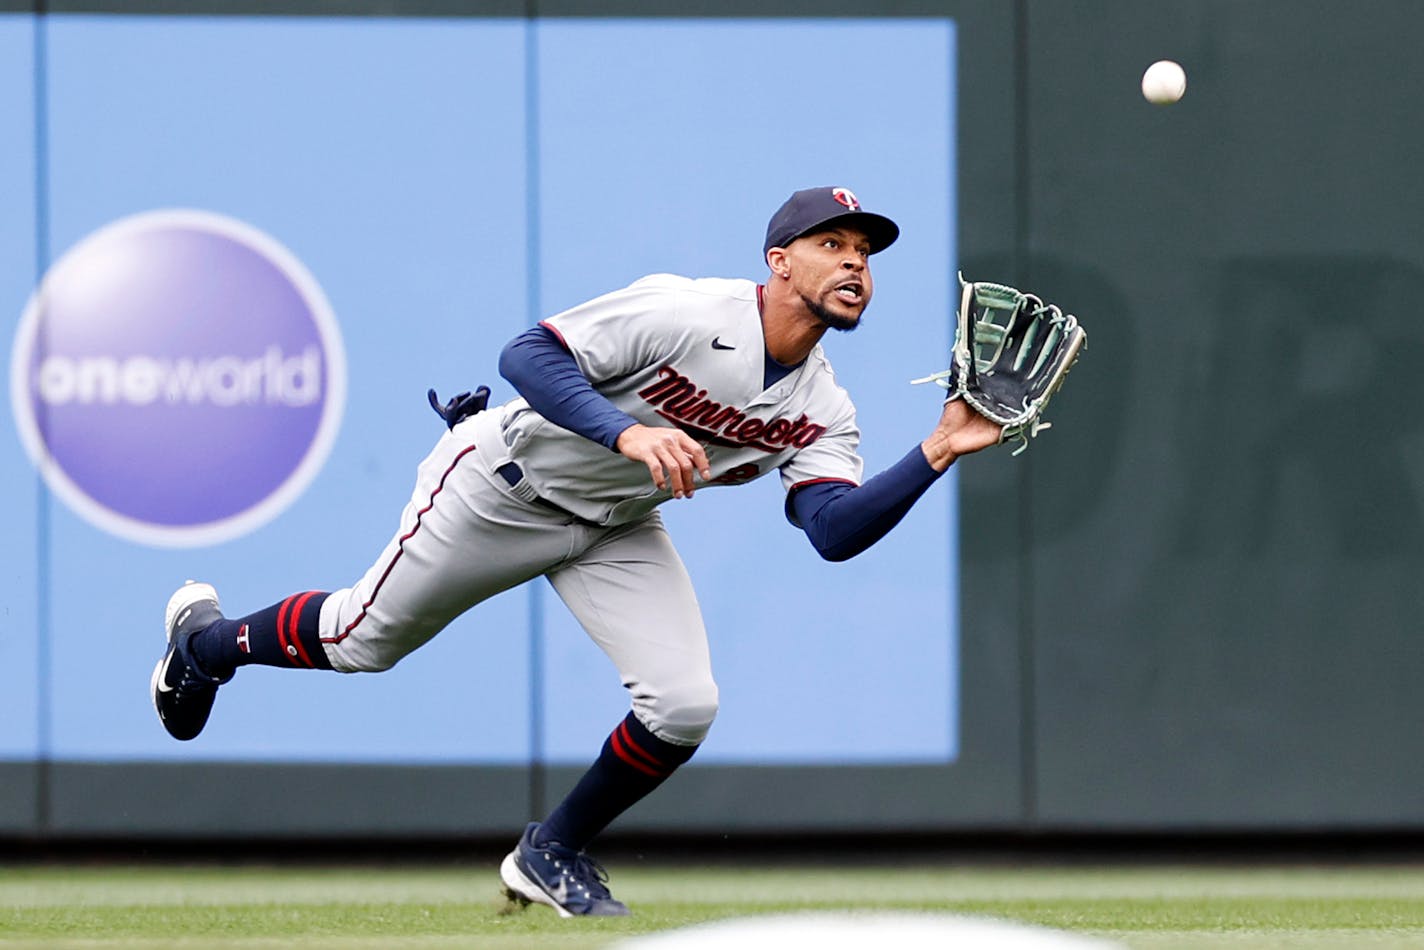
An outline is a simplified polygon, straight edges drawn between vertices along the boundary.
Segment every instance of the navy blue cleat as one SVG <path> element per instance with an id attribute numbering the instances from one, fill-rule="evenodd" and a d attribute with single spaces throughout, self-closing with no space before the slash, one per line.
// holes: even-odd
<path id="1" fill-rule="evenodd" d="M 506 897 L 523 907 L 536 902 L 552 907 L 561 917 L 588 916 L 628 916 L 630 912 L 624 904 L 613 898 L 605 885 L 607 874 L 601 865 L 588 855 L 552 842 L 537 846 L 533 840 L 539 824 L 530 822 L 514 850 L 504 858 L 500 870 Z"/>
<path id="2" fill-rule="evenodd" d="M 218 687 L 232 678 L 232 673 L 220 678 L 211 676 L 201 669 L 189 651 L 188 642 L 191 636 L 222 617 L 215 589 L 211 585 L 189 581 L 170 597 L 165 614 L 167 651 L 154 670 L 151 681 L 153 700 L 159 717 L 166 730 L 176 739 L 189 740 L 197 736 L 205 726 L 212 708 Z"/>

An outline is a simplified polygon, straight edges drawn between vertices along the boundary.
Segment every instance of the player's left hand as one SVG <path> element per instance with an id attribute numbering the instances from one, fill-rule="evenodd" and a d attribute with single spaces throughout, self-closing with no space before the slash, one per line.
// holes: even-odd
<path id="1" fill-rule="evenodd" d="M 999 443 L 1001 436 L 1001 426 L 978 413 L 962 399 L 952 399 L 944 404 L 939 423 L 929 437 L 922 444 L 927 460 L 938 471 L 944 471 L 957 457 L 973 453 Z"/>

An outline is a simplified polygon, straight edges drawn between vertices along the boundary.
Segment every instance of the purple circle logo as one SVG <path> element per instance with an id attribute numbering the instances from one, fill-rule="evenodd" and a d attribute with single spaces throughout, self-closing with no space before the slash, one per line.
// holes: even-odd
<path id="1" fill-rule="evenodd" d="M 303 265 L 275 240 L 247 224 L 208 211 L 154 211 L 124 218 L 87 236 L 51 267 L 24 311 L 11 357 L 12 401 L 21 439 L 51 489 L 84 519 L 115 535 L 148 544 L 177 547 L 213 544 L 243 535 L 272 519 L 301 493 L 323 465 L 336 435 L 345 402 L 346 370 L 341 335 L 325 295 Z"/>

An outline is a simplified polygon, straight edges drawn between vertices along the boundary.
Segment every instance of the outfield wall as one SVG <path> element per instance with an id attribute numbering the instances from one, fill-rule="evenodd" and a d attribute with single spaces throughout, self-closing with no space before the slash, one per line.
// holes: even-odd
<path id="1" fill-rule="evenodd" d="M 367 565 L 393 528 L 416 462 L 439 430 L 423 395 L 491 382 L 497 348 L 522 325 L 651 270 L 754 275 L 765 214 L 795 186 L 842 180 L 905 227 L 905 240 L 878 261 L 872 323 L 827 349 L 860 408 L 869 471 L 894 462 L 934 418 L 932 398 L 903 384 L 947 345 L 954 271 L 1039 289 L 1083 317 L 1091 342 L 1047 433 L 1024 457 L 978 457 L 929 495 L 889 540 L 849 565 L 823 565 L 782 518 L 773 478 L 668 512 L 707 611 L 724 710 L 699 759 L 616 827 L 630 831 L 1419 829 L 1424 823 L 1417 646 L 1424 465 L 1407 395 L 1424 252 L 1414 220 L 1422 136 L 1411 128 L 1421 75 L 1409 43 L 1424 17 L 1401 3 L 1364 3 L 1343 20 L 1327 3 L 956 2 L 698 10 L 643 1 L 491 7 L 456 3 L 48 3 L 0 3 L 0 128 L 16 146 L 0 157 L 0 290 L 19 350 L 36 283 L 103 228 L 158 209 L 193 208 L 261 231 L 297 259 L 330 303 L 340 346 L 286 326 L 215 351 L 135 349 L 133 329 L 91 346 L 121 305 L 103 298 L 73 327 L 36 333 L 13 363 L 0 489 L 13 543 L 0 571 L 0 832 L 39 837 L 504 833 L 545 808 L 577 774 L 626 704 L 614 676 L 543 584 L 486 603 L 392 672 L 374 678 L 245 670 L 201 739 L 181 746 L 163 736 L 145 697 L 163 598 L 185 575 L 215 579 L 231 608 L 260 607 L 300 588 L 339 586 Z M 242 478 L 223 480 L 220 516 L 172 504 L 194 478 L 120 491 L 129 446 L 168 424 L 146 411 L 144 360 L 232 359 L 300 395 L 317 371 L 260 354 L 319 345 L 323 406 L 340 405 L 333 436 L 285 499 L 245 521 Z M 1170 109 L 1147 106 L 1135 87 L 1142 68 L 1166 56 L 1187 66 L 1188 96 Z M 116 360 L 131 399 L 76 403 L 81 369 Z M 109 464 L 84 470 L 74 449 L 132 429 Z M 185 421 L 223 445 L 228 416 L 195 411 Z M 37 475 L 34 443 L 52 447 L 60 478 Z"/>

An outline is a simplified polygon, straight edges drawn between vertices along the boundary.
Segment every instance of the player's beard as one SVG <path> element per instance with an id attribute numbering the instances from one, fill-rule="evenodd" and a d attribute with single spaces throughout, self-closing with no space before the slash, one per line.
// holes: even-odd
<path id="1" fill-rule="evenodd" d="M 848 316 L 838 314 L 830 310 L 819 301 L 802 294 L 802 300 L 813 315 L 830 329 L 846 332 L 854 331 L 860 325 L 860 315 Z"/>

